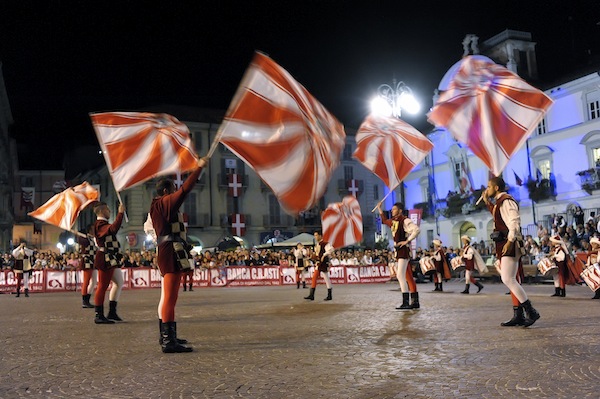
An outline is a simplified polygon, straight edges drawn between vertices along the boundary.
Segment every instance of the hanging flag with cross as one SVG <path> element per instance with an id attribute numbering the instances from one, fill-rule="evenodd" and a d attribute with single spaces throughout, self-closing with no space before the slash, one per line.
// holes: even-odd
<path id="1" fill-rule="evenodd" d="M 231 215 L 231 230 L 232 234 L 239 236 L 244 236 L 245 234 L 246 228 L 245 219 L 245 215 L 236 213 Z"/>
<path id="2" fill-rule="evenodd" d="M 229 196 L 236 198 L 240 196 L 242 187 L 242 183 L 239 175 L 234 173 L 232 174 L 228 174 L 228 187 Z"/>
<path id="3" fill-rule="evenodd" d="M 348 192 L 353 196 L 357 199 L 359 192 L 360 194 L 360 190 L 358 182 L 356 179 L 352 179 L 347 181 Z"/>

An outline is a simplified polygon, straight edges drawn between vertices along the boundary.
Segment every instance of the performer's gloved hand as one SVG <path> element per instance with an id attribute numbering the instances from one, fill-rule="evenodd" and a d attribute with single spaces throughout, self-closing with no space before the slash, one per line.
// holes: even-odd
<path id="1" fill-rule="evenodd" d="M 502 254 L 503 255 L 505 255 L 509 253 L 513 253 L 514 252 L 514 248 L 515 242 L 513 241 L 507 241 L 503 247 Z"/>

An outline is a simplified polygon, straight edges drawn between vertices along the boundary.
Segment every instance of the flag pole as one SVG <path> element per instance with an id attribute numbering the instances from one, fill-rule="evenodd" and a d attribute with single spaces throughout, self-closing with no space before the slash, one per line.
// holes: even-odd
<path id="1" fill-rule="evenodd" d="M 382 198 L 372 210 L 371 212 L 374 213 L 378 206 L 384 202 L 387 198 L 393 191 L 394 190 L 389 190 L 387 194 Z"/>
<path id="2" fill-rule="evenodd" d="M 115 190 L 120 204 L 123 205 L 124 205 L 119 191 Z M 126 211 L 124 213 L 125 222 L 127 222 L 128 224 L 129 220 Z"/>

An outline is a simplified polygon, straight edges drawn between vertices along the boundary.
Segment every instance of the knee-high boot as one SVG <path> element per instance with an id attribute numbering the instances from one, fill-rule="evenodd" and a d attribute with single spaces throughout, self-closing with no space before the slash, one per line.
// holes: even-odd
<path id="1" fill-rule="evenodd" d="M 109 304 L 109 312 L 107 316 L 107 319 L 117 321 L 123 321 L 118 315 L 116 310 L 117 308 L 117 301 L 110 301 Z"/>
<path id="2" fill-rule="evenodd" d="M 524 310 L 525 314 L 525 319 L 523 325 L 525 327 L 531 326 L 537 320 L 540 318 L 540 315 L 535 308 L 534 309 L 530 301 L 530 300 L 528 300 L 521 304 Z"/>
<path id="3" fill-rule="evenodd" d="M 303 298 L 309 300 L 314 300 L 314 298 L 315 288 L 310 288 L 310 292 L 308 296 L 306 297 Z"/>

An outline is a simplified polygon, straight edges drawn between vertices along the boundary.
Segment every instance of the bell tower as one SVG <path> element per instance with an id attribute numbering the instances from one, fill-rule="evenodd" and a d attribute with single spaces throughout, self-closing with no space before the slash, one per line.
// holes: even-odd
<path id="1" fill-rule="evenodd" d="M 506 65 L 508 69 L 516 73 L 521 77 L 528 81 L 534 81 L 538 79 L 538 73 L 535 49 L 536 43 L 532 41 L 532 34 L 527 32 L 508 29 L 486 40 L 482 44 L 482 53 L 501 65 Z"/>

